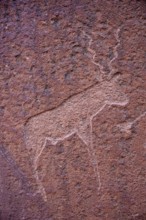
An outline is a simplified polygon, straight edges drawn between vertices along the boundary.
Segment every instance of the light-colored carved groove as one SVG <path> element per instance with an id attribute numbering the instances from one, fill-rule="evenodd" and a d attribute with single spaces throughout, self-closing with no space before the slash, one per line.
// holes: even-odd
<path id="1" fill-rule="evenodd" d="M 44 149 L 48 140 L 54 145 L 58 143 L 56 142 L 62 141 L 74 134 L 77 134 L 78 136 L 83 142 L 87 147 L 91 162 L 93 167 L 97 182 L 97 187 L 99 191 L 102 185 L 100 175 L 98 164 L 94 150 L 93 144 L 92 129 L 93 131 L 92 124 L 93 118 L 108 105 L 116 105 L 123 106 L 127 105 L 128 101 L 127 97 L 121 90 L 121 89 L 114 80 L 107 81 L 101 80 L 99 84 L 96 84 L 82 92 L 76 95 L 71 97 L 64 102 L 59 106 L 51 110 L 38 115 L 34 116 L 29 119 L 25 125 L 26 143 L 28 150 L 32 149 L 31 150 L 34 157 L 33 161 L 34 161 L 33 165 L 34 173 L 38 187 L 38 191 L 42 196 L 45 202 L 47 200 L 47 196 L 45 190 L 41 181 L 39 177 L 38 168 L 38 163 Z M 89 38 L 89 44 L 87 50 L 93 55 L 92 62 L 99 67 L 100 75 L 104 74 L 103 68 L 100 64 L 95 62 L 95 58 L 96 54 L 94 50 L 90 49 L 93 42 L 92 38 L 84 32 L 82 33 Z M 120 29 L 117 29 L 116 36 L 117 44 L 114 49 L 114 58 L 110 62 L 110 67 L 112 72 L 112 64 L 118 56 L 117 50 L 120 44 L 119 39 L 119 33 Z"/>
<path id="2" fill-rule="evenodd" d="M 122 130 L 120 131 L 125 131 L 126 132 L 130 131 L 133 125 L 139 121 L 144 117 L 146 116 L 146 111 L 144 112 L 135 119 L 133 121 L 124 123 L 116 126 Z"/>
<path id="3" fill-rule="evenodd" d="M 42 147 L 34 160 L 34 172 L 36 173 L 34 173 L 38 187 L 38 193 L 42 193 L 41 194 L 45 202 L 47 201 L 47 197 L 46 192 L 41 181 L 39 177 L 38 168 L 38 163 L 43 151 L 46 146 L 46 145 L 49 140 L 52 145 L 56 145 L 59 141 L 62 141 L 66 139 L 76 133 L 77 132 L 71 132 L 71 133 L 62 138 L 55 139 L 55 140 L 50 137 L 46 137 L 44 141 L 44 143 Z"/>
<path id="4" fill-rule="evenodd" d="M 111 60 L 108 65 L 109 65 L 110 72 L 110 76 L 112 76 L 113 75 L 115 70 L 114 69 L 112 66 L 112 64 L 118 57 L 118 48 L 120 47 L 121 43 L 120 39 L 119 34 L 121 30 L 121 27 L 119 27 L 115 32 L 115 36 L 117 43 L 116 45 L 113 49 L 114 55 L 112 60 L 111 58 Z"/>
<path id="5" fill-rule="evenodd" d="M 132 125 L 136 123 L 144 117 L 146 116 L 146 111 L 144 112 L 136 118 L 136 119 L 131 122 Z"/>
<path id="6" fill-rule="evenodd" d="M 82 138 L 77 129 L 61 138 L 58 138 L 54 139 L 50 137 L 46 137 L 44 140 L 44 143 L 38 154 L 37 154 L 35 159 L 34 162 L 34 166 L 35 176 L 38 187 L 38 192 L 41 193 L 42 196 L 45 202 L 47 201 L 47 195 L 42 183 L 39 177 L 38 168 L 38 163 L 44 149 L 49 140 L 52 145 L 56 145 L 58 142 L 63 141 L 68 138 L 75 134 L 79 135 L 78 136 L 87 147 L 88 152 L 92 166 L 93 166 L 94 172 L 96 177 L 97 185 L 98 190 L 100 190 L 102 185 L 101 183 L 101 179 L 99 170 L 98 161 L 97 161 L 93 145 L 92 128 L 92 124 L 93 118 L 95 118 L 99 113 L 103 111 L 103 109 L 110 105 L 110 106 L 114 105 L 119 106 L 124 106 L 128 104 L 128 101 L 122 102 L 108 102 L 108 101 L 90 118 L 90 141 L 89 148 L 87 142 Z"/>
<path id="7" fill-rule="evenodd" d="M 121 43 L 120 39 L 119 34 L 121 30 L 121 27 L 117 27 L 119 28 L 115 31 L 114 35 L 116 39 L 117 42 L 115 47 L 113 47 L 113 52 L 114 56 L 113 57 L 107 64 L 109 68 L 110 72 L 109 75 L 109 79 L 114 74 L 115 70 L 112 65 L 114 61 L 118 58 L 118 48 L 120 47 Z M 83 31 L 83 34 L 85 37 L 86 35 L 89 40 L 89 44 L 88 42 L 89 45 L 87 49 L 92 55 L 92 57 L 91 62 L 97 66 L 99 67 L 100 73 L 104 74 L 105 76 L 106 72 L 105 73 L 104 68 L 100 63 L 95 61 L 96 55 L 97 57 L 96 51 L 91 48 L 93 43 L 93 38 L 89 35 Z M 97 32 L 96 34 L 103 37 L 102 33 Z M 102 78 L 101 79 L 102 81 Z"/>
<path id="8" fill-rule="evenodd" d="M 89 40 L 89 45 L 87 49 L 92 55 L 92 57 L 91 62 L 95 65 L 99 67 L 100 73 L 105 74 L 105 71 L 102 69 L 104 69 L 102 65 L 100 63 L 96 62 L 95 61 L 96 54 L 95 50 L 94 50 L 91 48 L 93 41 L 92 37 L 86 33 L 85 32 L 84 30 L 83 33 L 83 34 L 85 37 L 86 35 Z M 99 79 L 99 76 L 97 76 L 98 78 L 96 79 Z"/>

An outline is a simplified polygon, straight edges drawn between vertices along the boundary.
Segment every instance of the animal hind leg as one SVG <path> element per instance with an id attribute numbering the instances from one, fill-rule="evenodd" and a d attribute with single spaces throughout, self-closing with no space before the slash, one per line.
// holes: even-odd
<path id="1" fill-rule="evenodd" d="M 38 141 L 37 146 L 39 146 L 36 150 L 36 154 L 33 160 L 33 164 L 34 176 L 36 180 L 36 182 L 38 189 L 37 193 L 40 193 L 42 196 L 45 202 L 47 201 L 47 196 L 41 180 L 39 176 L 38 165 L 39 161 L 43 151 L 46 146 L 47 142 L 47 139 L 43 137 L 42 136 L 41 140 Z"/>

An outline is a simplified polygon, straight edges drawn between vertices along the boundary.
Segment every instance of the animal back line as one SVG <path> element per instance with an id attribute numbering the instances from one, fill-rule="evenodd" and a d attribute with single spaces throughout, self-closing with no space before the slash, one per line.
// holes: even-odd
<path id="1" fill-rule="evenodd" d="M 85 92 L 86 91 L 90 89 L 99 83 L 99 82 L 96 81 L 96 82 L 83 90 L 79 92 L 75 93 L 71 95 L 65 99 L 58 105 L 49 109 L 42 111 L 34 115 L 27 118 L 24 124 L 25 127 L 29 121 L 33 118 L 35 118 L 35 117 L 40 115 L 44 113 L 49 111 L 49 112 L 53 111 L 53 110 L 58 108 L 63 105 L 70 99 L 73 97 L 74 97 L 80 94 Z"/>

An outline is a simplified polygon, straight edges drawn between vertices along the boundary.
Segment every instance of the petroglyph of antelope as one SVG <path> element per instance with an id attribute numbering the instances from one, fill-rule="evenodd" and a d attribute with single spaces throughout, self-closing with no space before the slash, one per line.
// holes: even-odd
<path id="1" fill-rule="evenodd" d="M 92 120 L 105 105 L 108 104 L 127 105 L 127 97 L 123 93 L 117 83 L 115 79 L 109 81 L 102 81 L 93 85 L 82 92 L 73 96 L 67 100 L 58 107 L 54 109 L 40 114 L 32 117 L 28 120 L 25 127 L 26 131 L 26 144 L 28 149 L 31 149 L 34 159 L 33 168 L 35 172 L 35 177 L 38 185 L 39 191 L 43 197 L 46 202 L 47 198 L 45 190 L 42 185 L 37 169 L 38 169 L 38 162 L 43 150 L 46 145 L 46 141 L 50 141 L 54 145 L 59 141 L 63 140 L 75 133 L 76 133 L 86 146 L 87 146 L 88 150 L 96 177 L 99 190 L 101 186 L 100 177 L 98 168 L 98 164 L 94 152 L 92 137 Z M 114 50 L 115 50 L 115 58 L 113 58 L 113 62 L 117 56 L 117 44 Z M 90 48 L 92 42 L 90 39 L 89 44 L 88 52 L 92 52 Z M 98 65 L 101 72 L 100 65 L 96 64 Z M 112 63 L 110 61 L 110 66 Z M 119 45 L 119 39 L 118 42 Z"/>

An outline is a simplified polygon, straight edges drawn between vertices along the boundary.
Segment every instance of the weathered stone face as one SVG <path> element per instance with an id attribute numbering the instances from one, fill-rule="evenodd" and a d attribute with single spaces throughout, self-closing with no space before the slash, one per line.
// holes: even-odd
<path id="1" fill-rule="evenodd" d="M 146 6 L 145 1 L 67 1 L 48 1 L 44 0 L 36 1 L 4 1 L 0 2 L 0 86 L 1 90 L 0 107 L 1 128 L 0 143 L 0 220 L 16 219 L 47 220 L 69 219 L 108 220 L 146 219 L 146 92 L 146 71 L 145 64 L 146 60 L 145 53 L 146 46 L 145 29 L 145 16 Z"/>

